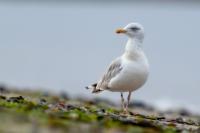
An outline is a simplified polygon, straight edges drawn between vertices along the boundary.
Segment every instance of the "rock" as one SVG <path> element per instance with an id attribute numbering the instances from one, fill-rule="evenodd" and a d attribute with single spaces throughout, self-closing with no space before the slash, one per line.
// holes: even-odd
<path id="1" fill-rule="evenodd" d="M 200 119 L 197 120 L 197 124 L 200 128 Z"/>
<path id="2" fill-rule="evenodd" d="M 200 133 L 200 127 L 194 132 L 196 133 Z"/>
<path id="3" fill-rule="evenodd" d="M 25 100 L 24 99 L 22 96 L 17 96 L 19 97 L 11 97 L 6 101 L 11 102 L 15 102 L 19 103 Z"/>
<path id="4" fill-rule="evenodd" d="M 39 105 L 46 105 L 47 103 L 47 101 L 43 98 L 41 98 L 39 102 Z"/>
<path id="5" fill-rule="evenodd" d="M 156 117 L 157 120 L 162 120 L 167 119 L 163 116 L 158 117 L 160 116 Z"/>
<path id="6" fill-rule="evenodd" d="M 191 125 L 196 125 L 196 124 L 193 120 L 189 119 L 188 118 L 185 122 L 186 124 Z"/>
<path id="7" fill-rule="evenodd" d="M 104 116 L 106 112 L 106 110 L 104 109 L 98 109 L 96 112 L 98 116 Z"/>
<path id="8" fill-rule="evenodd" d="M 99 108 L 94 111 L 92 112 L 97 112 L 106 113 L 106 110 L 103 108 Z"/>
<path id="9" fill-rule="evenodd" d="M 117 120 L 119 120 L 120 116 L 113 113 L 110 113 L 109 115 L 112 119 Z"/>
<path id="10" fill-rule="evenodd" d="M 177 123 L 179 123 L 183 124 L 184 122 L 183 118 L 181 117 L 179 117 L 175 119 Z"/>
<path id="11" fill-rule="evenodd" d="M 69 104 L 67 105 L 66 106 L 67 110 L 73 110 L 78 108 L 74 105 Z"/>
<path id="12" fill-rule="evenodd" d="M 0 94 L 0 99 L 5 100 L 6 100 L 6 97 L 1 95 Z"/>
<path id="13" fill-rule="evenodd" d="M 113 114 L 112 113 L 108 115 L 114 120 L 122 122 L 124 124 L 136 125 L 144 127 L 155 127 L 154 123 L 152 123 L 152 122 L 145 119 L 141 120 L 142 119 L 138 120 L 133 117 L 130 117 L 124 116 Z"/>
<path id="14" fill-rule="evenodd" d="M 124 117 L 120 117 L 118 120 L 125 124 L 136 125 L 137 122 L 133 119 L 126 118 Z"/>

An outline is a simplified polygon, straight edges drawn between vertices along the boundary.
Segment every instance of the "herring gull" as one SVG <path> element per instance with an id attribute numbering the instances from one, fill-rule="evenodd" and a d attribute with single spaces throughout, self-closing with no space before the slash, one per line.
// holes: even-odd
<path id="1" fill-rule="evenodd" d="M 144 37 L 144 29 L 142 25 L 138 23 L 131 23 L 129 24 L 123 28 L 118 29 L 117 28 L 116 33 L 120 34 L 124 34 L 128 36 L 128 41 L 125 48 L 125 52 L 119 57 L 112 61 L 107 70 L 98 82 L 87 87 L 85 88 L 89 89 L 93 89 L 92 93 L 98 93 L 105 90 L 116 92 L 120 92 L 121 93 L 121 97 L 122 107 L 123 111 L 127 113 L 130 100 L 131 97 L 131 93 L 141 87 L 146 82 L 149 72 L 149 66 L 148 61 L 142 49 L 142 45 Z M 125 101 L 123 95 L 124 92 L 128 92 L 127 103 Z"/>

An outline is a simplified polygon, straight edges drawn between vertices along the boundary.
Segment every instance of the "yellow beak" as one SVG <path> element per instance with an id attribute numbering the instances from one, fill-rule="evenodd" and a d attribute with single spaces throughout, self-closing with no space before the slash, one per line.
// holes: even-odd
<path id="1" fill-rule="evenodd" d="M 126 33 L 127 31 L 121 28 L 119 29 L 117 29 L 116 32 L 118 34 L 122 33 Z"/>

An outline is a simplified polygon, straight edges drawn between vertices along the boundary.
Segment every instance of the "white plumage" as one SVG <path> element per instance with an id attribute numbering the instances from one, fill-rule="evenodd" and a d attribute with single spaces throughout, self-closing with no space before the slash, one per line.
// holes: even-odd
<path id="1" fill-rule="evenodd" d="M 132 91 L 133 91 L 139 88 L 146 82 L 149 72 L 149 66 L 148 61 L 142 49 L 142 44 L 144 37 L 144 30 L 142 26 L 140 24 L 136 23 L 130 23 L 125 27 L 116 31 L 116 33 L 122 33 L 127 35 L 129 39 L 126 45 L 124 54 L 113 61 L 110 65 L 105 73 L 99 81 L 99 82 L 88 87 L 86 88 L 93 89 L 93 93 L 102 92 L 100 91 L 107 90 L 117 92 L 121 92 L 122 107 L 125 112 L 127 112 L 128 106 L 130 99 Z M 129 92 L 128 98 L 127 99 L 127 103 L 124 103 L 123 92 Z"/>

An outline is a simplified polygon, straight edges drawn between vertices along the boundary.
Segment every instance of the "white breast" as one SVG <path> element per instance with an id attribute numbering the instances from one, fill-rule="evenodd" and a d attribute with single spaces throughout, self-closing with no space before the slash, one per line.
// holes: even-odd
<path id="1" fill-rule="evenodd" d="M 146 82 L 148 75 L 149 71 L 149 67 L 148 62 L 146 58 L 146 57 L 142 51 L 138 57 L 133 59 L 134 58 L 129 57 L 125 54 L 121 57 L 122 61 L 122 70 L 117 76 L 112 79 L 111 80 L 109 84 L 110 91 L 117 91 L 122 92 L 133 91 L 139 88 Z"/>

